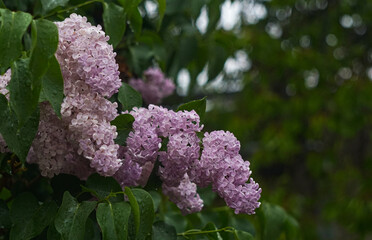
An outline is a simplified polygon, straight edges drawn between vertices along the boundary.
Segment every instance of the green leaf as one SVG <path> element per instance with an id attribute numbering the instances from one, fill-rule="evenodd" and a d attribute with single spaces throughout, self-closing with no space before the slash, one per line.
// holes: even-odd
<path id="1" fill-rule="evenodd" d="M 121 186 L 117 182 L 114 178 L 110 177 L 103 177 L 96 173 L 89 176 L 86 182 L 87 187 L 92 190 L 96 192 L 99 199 L 100 200 L 102 200 L 106 198 L 111 193 L 117 192 L 121 192 L 122 190 Z M 118 194 L 120 195 L 115 197 L 110 197 L 110 201 L 112 202 L 123 201 L 124 199 L 122 194 Z"/>
<path id="2" fill-rule="evenodd" d="M 63 92 L 64 90 L 64 86 L 63 79 L 61 71 L 60 66 L 56 58 L 54 56 L 50 59 L 49 64 L 49 66 L 46 73 L 45 74 L 42 78 L 42 92 L 45 99 L 49 101 L 53 108 L 57 116 L 61 117 L 61 105 L 63 101 L 64 96 Z"/>
<path id="3" fill-rule="evenodd" d="M 20 57 L 22 49 L 22 37 L 31 22 L 32 18 L 30 14 L 22 12 L 12 12 L 6 9 L 0 9 L 1 20 L 0 35 L 0 76 L 11 66 L 11 63 Z"/>
<path id="4" fill-rule="evenodd" d="M 112 121 L 111 120 L 111 125 L 112 125 L 116 126 L 118 134 L 117 138 L 115 139 L 115 143 L 120 145 L 125 146 L 126 144 L 126 140 L 129 134 L 132 130 L 132 125 L 135 120 L 133 116 L 129 114 L 121 114 Z"/>
<path id="5" fill-rule="evenodd" d="M 5 228 L 10 228 L 11 226 L 11 221 L 8 207 L 4 201 L 2 200 L 0 200 L 0 229 Z"/>
<path id="6" fill-rule="evenodd" d="M 252 234 L 249 233 L 244 231 L 238 230 L 236 230 L 235 233 L 235 239 L 238 240 L 254 240 L 254 236 L 253 238 Z"/>
<path id="7" fill-rule="evenodd" d="M 154 203 L 154 209 L 156 213 L 162 201 L 161 197 L 162 199 L 162 197 L 157 191 L 151 190 L 149 191 L 148 191 L 152 198 Z"/>
<path id="8" fill-rule="evenodd" d="M 208 6 L 208 18 L 209 20 L 207 28 L 207 33 L 211 33 L 210 32 L 215 30 L 218 22 L 220 18 L 221 14 L 221 7 L 220 5 L 222 1 L 220 0 L 211 0 L 207 6 Z"/>
<path id="9" fill-rule="evenodd" d="M 111 240 L 126 240 L 128 232 L 128 225 L 129 217 L 131 212 L 131 208 L 129 204 L 125 202 L 120 202 L 111 204 L 110 202 L 108 203 L 100 203 L 98 206 L 96 215 L 98 223 L 101 229 L 103 239 Z"/>
<path id="10" fill-rule="evenodd" d="M 195 111 L 199 116 L 201 121 L 201 123 L 204 119 L 206 108 L 206 97 L 203 98 L 198 100 L 191 101 L 187 103 L 180 105 L 177 109 L 177 111 L 181 111 L 186 110 L 188 111 L 195 110 Z"/>
<path id="11" fill-rule="evenodd" d="M 152 60 L 154 56 L 154 52 L 152 51 L 151 47 L 146 44 L 141 44 L 140 42 L 140 44 L 133 46 L 129 47 L 130 56 L 131 60 L 129 64 L 131 65 L 131 67 L 135 73 L 139 75 L 140 74 L 152 64 Z"/>
<path id="12" fill-rule="evenodd" d="M 271 240 L 280 239 L 281 235 L 286 234 L 287 239 L 298 239 L 298 224 L 296 220 L 286 213 L 284 209 L 279 206 L 274 205 L 264 202 L 260 208 L 259 207 L 258 215 L 262 228 L 262 240 Z"/>
<path id="13" fill-rule="evenodd" d="M 96 221 L 93 221 L 92 218 L 88 217 L 86 223 L 85 229 L 85 233 L 84 240 L 101 240 L 101 231 Z"/>
<path id="14" fill-rule="evenodd" d="M 130 13 L 133 9 L 138 7 L 138 5 L 143 1 L 141 0 L 118 0 L 118 1 L 123 7 L 127 13 Z"/>
<path id="15" fill-rule="evenodd" d="M 287 214 L 287 216 L 285 224 L 285 228 L 287 240 L 295 240 L 300 238 L 299 224 L 298 223 L 296 219 L 291 216 Z"/>
<path id="16" fill-rule="evenodd" d="M 97 203 L 93 201 L 85 201 L 80 203 L 67 192 L 64 193 L 62 204 L 59 209 L 55 219 L 55 226 L 57 231 L 61 234 L 63 239 L 68 240 L 84 240 L 85 226 L 86 222 L 89 215 L 94 209 Z"/>
<path id="17" fill-rule="evenodd" d="M 133 194 L 135 197 L 139 207 L 140 213 L 140 223 L 138 233 L 136 239 L 141 240 L 147 239 L 151 234 L 153 222 L 155 217 L 154 206 L 154 204 L 150 194 L 147 192 L 141 189 L 132 189 Z"/>
<path id="18" fill-rule="evenodd" d="M 141 35 L 142 29 L 143 20 L 139 10 L 138 8 L 134 8 L 129 18 L 128 17 L 129 23 L 129 25 L 131 29 L 136 37 L 137 38 Z"/>
<path id="19" fill-rule="evenodd" d="M 7 98 L 6 100 L 5 96 L 0 94 L 0 132 L 2 135 L 10 150 L 16 154 L 22 162 L 25 162 L 27 155 L 37 131 L 39 123 L 39 108 L 34 111 L 31 116 L 24 125 L 24 126 L 18 129 L 18 122 L 14 112 L 9 108 Z"/>
<path id="20" fill-rule="evenodd" d="M 13 203 L 10 212 L 11 217 L 13 224 L 10 233 L 10 239 L 13 240 L 22 239 L 26 240 L 31 239 L 40 234 L 53 220 L 58 208 L 55 202 L 47 202 L 41 205 L 39 205 L 38 201 L 32 194 L 28 193 L 23 193 L 16 198 Z"/>
<path id="21" fill-rule="evenodd" d="M 158 0 L 158 4 L 159 18 L 157 24 L 157 30 L 159 31 L 160 28 L 162 23 L 163 18 L 165 13 L 166 7 L 166 0 Z"/>
<path id="22" fill-rule="evenodd" d="M 119 90 L 118 95 L 118 99 L 121 104 L 122 104 L 123 110 L 122 108 L 123 111 L 128 110 L 130 111 L 133 107 L 141 107 L 142 105 L 142 98 L 140 94 L 134 89 L 129 85 L 125 83 L 122 83 L 122 85 Z"/>
<path id="23" fill-rule="evenodd" d="M 117 45 L 122 39 L 125 32 L 126 26 L 126 13 L 123 8 L 113 3 L 103 3 L 103 19 L 105 31 L 110 37 L 109 42 L 115 48 Z"/>
<path id="24" fill-rule="evenodd" d="M 138 203 L 131 189 L 127 187 L 125 187 L 125 193 L 127 196 L 129 200 L 131 206 L 132 212 L 131 216 L 133 217 L 133 221 L 130 221 L 131 224 L 134 225 L 134 229 L 135 231 L 134 235 L 137 235 L 139 230 L 140 224 L 140 211 Z"/>
<path id="25" fill-rule="evenodd" d="M 207 233 L 206 235 L 209 240 L 223 240 L 219 232 L 214 232 L 210 233 Z M 211 230 L 213 231 L 218 229 L 215 225 L 214 223 L 210 222 L 205 225 L 205 227 L 201 230 L 204 231 L 211 231 Z"/>
<path id="26" fill-rule="evenodd" d="M 215 44 L 210 47 L 209 52 L 208 72 L 208 81 L 212 80 L 217 77 L 219 73 L 223 70 L 225 63 L 228 57 L 228 55 L 224 47 L 216 44 Z"/>
<path id="27" fill-rule="evenodd" d="M 143 20 L 138 8 L 138 5 L 143 1 L 141 0 L 118 0 L 118 1 L 122 6 L 123 7 L 126 14 L 129 25 L 131 29 L 135 34 L 137 38 L 139 37 L 141 33 Z"/>
<path id="28" fill-rule="evenodd" d="M 158 221 L 154 223 L 152 227 L 152 240 L 176 240 L 177 238 L 177 233 L 175 227 L 169 225 L 162 221 Z"/>
<path id="29" fill-rule="evenodd" d="M 53 221 L 52 224 L 49 225 L 47 232 L 47 239 L 50 240 L 61 240 L 62 238 L 61 236 L 55 228 L 54 223 Z"/>
<path id="30" fill-rule="evenodd" d="M 58 29 L 56 25 L 52 22 L 48 20 L 43 19 L 39 19 L 32 22 L 32 30 L 31 32 L 32 44 L 30 60 L 30 71 L 32 75 L 33 79 L 33 85 L 41 84 L 41 78 L 46 72 L 48 68 L 49 61 L 54 55 L 57 49 L 58 45 Z"/>
<path id="31" fill-rule="evenodd" d="M 58 7 L 62 7 L 66 6 L 66 4 L 70 1 L 68 0 L 41 0 L 42 8 L 43 8 L 43 12 L 46 13 Z"/>
<path id="32" fill-rule="evenodd" d="M 5 4 L 4 4 L 3 0 L 0 0 L 0 8 L 6 8 Z"/>
<path id="33" fill-rule="evenodd" d="M 8 86 L 10 93 L 10 103 L 11 107 L 17 115 L 18 123 L 19 127 L 22 127 L 37 107 L 38 103 L 41 86 L 40 81 L 32 81 L 34 80 L 31 73 L 29 69 L 29 59 L 20 59 L 12 64 L 12 70 L 11 79 Z"/>

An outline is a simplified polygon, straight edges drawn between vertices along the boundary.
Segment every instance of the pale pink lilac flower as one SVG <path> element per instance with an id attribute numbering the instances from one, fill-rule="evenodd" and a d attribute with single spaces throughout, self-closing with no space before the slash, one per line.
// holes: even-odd
<path id="1" fill-rule="evenodd" d="M 59 32 L 59 44 L 56 55 L 61 67 L 64 78 L 65 90 L 67 90 L 78 80 L 82 80 L 91 87 L 92 92 L 96 92 L 105 97 L 109 97 L 116 93 L 121 85 L 121 81 L 119 77 L 118 65 L 115 60 L 116 53 L 113 50 L 112 45 L 108 44 L 109 37 L 105 35 L 100 25 L 94 26 L 87 22 L 87 18 L 71 13 L 70 17 L 61 22 L 56 22 Z"/>
<path id="2" fill-rule="evenodd" d="M 46 177 L 52 177 L 61 173 L 66 173 L 73 174 L 80 177 L 82 179 L 86 179 L 90 174 L 94 172 L 94 169 L 90 168 L 88 160 L 78 155 L 76 145 L 68 140 L 68 128 L 56 115 L 50 104 L 46 102 L 40 103 L 40 117 L 39 128 L 27 157 L 27 163 L 38 163 L 42 175 Z"/>
<path id="3" fill-rule="evenodd" d="M 68 127 L 68 140 L 77 143 L 79 147 L 77 153 L 90 160 L 90 166 L 103 176 L 112 176 L 118 170 L 121 165 L 121 161 L 117 156 L 119 145 L 114 143 L 114 140 L 117 136 L 116 127 L 109 124 L 117 115 L 116 111 L 117 103 L 112 103 L 97 93 L 90 91 L 90 87 L 81 81 L 76 81 L 67 94 L 61 108 L 62 120 Z"/>
<path id="4" fill-rule="evenodd" d="M 31 152 L 28 161 L 39 164 L 43 175 L 50 177 L 61 172 L 75 172 L 71 167 L 75 163 L 84 164 L 84 166 L 74 168 L 77 170 L 85 168 L 87 173 L 92 173 L 91 169 L 105 176 L 111 176 L 120 168 L 122 161 L 117 157 L 119 146 L 113 142 L 117 136 L 116 127 L 109 124 L 117 115 L 117 104 L 109 101 L 104 97 L 109 97 L 118 90 L 121 84 L 119 77 L 118 66 L 115 61 L 115 54 L 111 46 L 107 42 L 108 38 L 102 30 L 100 26 L 96 27 L 87 22 L 87 18 L 72 14 L 62 22 L 56 22 L 59 32 L 59 43 L 56 55 L 59 62 L 64 80 L 64 92 L 65 96 L 61 108 L 61 120 L 54 116 L 55 126 L 64 131 L 59 140 L 57 136 L 51 136 L 46 143 L 44 138 L 35 139 L 41 145 L 46 144 L 52 153 L 57 152 L 60 147 L 70 146 L 70 152 L 59 153 L 58 158 L 45 159 L 35 151 L 36 155 Z M 48 117 L 44 122 L 42 117 L 38 134 L 51 133 L 53 128 Z M 71 166 L 67 166 L 64 161 L 72 161 Z M 77 176 L 87 175 L 78 171 Z M 34 143 L 33 149 L 38 148 Z"/>

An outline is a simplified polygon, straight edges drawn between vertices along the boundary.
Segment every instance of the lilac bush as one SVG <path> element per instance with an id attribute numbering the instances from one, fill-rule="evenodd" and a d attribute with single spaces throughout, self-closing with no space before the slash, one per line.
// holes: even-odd
<path id="1" fill-rule="evenodd" d="M 40 117 L 39 128 L 28 155 L 27 163 L 37 163 L 42 175 L 50 178 L 61 173 L 76 175 L 81 179 L 85 179 L 91 174 L 96 172 L 103 176 L 113 176 L 120 184 L 123 189 L 128 186 L 145 186 L 151 173 L 156 170 L 162 182 L 162 191 L 185 214 L 201 211 L 204 203 L 197 192 L 197 187 L 205 187 L 211 185 L 213 190 L 237 213 L 253 214 L 260 205 L 259 201 L 261 190 L 251 177 L 251 172 L 248 161 L 244 161 L 239 153 L 240 143 L 231 132 L 217 131 L 205 134 L 201 142 L 198 136 L 204 128 L 196 111 L 175 111 L 151 104 L 146 108 L 133 108 L 129 113 L 135 118 L 125 146 L 120 146 L 114 142 L 118 135 L 116 127 L 109 123 L 118 116 L 117 110 L 118 105 L 106 99 L 118 91 L 121 82 L 112 46 L 107 43 L 108 38 L 99 26 L 92 26 L 85 17 L 73 14 L 61 22 L 56 22 L 59 33 L 59 44 L 56 54 L 64 80 L 64 98 L 61 108 L 61 119 L 57 116 L 48 102 L 40 102 Z M 150 68 L 144 72 L 145 81 L 132 79 L 129 83 L 141 92 L 146 103 L 158 103 L 173 92 L 174 84 L 164 76 L 160 69 Z M 7 96 L 8 92 L 6 87 L 11 78 L 8 70 L 0 79 L 0 92 Z M 5 142 L 0 136 L 0 151 L 8 151 Z M 157 160 L 160 167 L 154 169 Z"/>

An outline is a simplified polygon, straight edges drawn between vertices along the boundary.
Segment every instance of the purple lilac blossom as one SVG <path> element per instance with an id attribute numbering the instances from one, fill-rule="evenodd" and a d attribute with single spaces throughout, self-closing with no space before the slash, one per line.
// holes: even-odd
<path id="1" fill-rule="evenodd" d="M 135 163 L 132 159 L 131 160 L 129 155 L 126 155 L 127 149 L 127 147 L 120 146 L 118 153 L 119 158 L 123 159 L 123 164 L 115 174 L 114 176 L 113 176 L 122 187 L 124 189 L 125 186 L 136 186 L 140 185 L 138 183 L 141 176 L 142 171 L 142 167 L 136 162 Z"/>
<path id="2" fill-rule="evenodd" d="M 141 93 L 144 100 L 147 104 L 160 104 L 163 98 L 170 96 L 175 90 L 175 86 L 171 79 L 165 77 L 161 69 L 157 68 L 148 68 L 144 73 L 143 79 L 130 79 L 129 84 L 135 89 Z"/>
<path id="3" fill-rule="evenodd" d="M 159 174 L 162 181 L 168 186 L 177 187 L 185 174 L 194 163 L 194 162 L 198 161 L 200 148 L 199 143 L 200 141 L 195 132 L 186 133 L 182 132 L 169 136 L 169 141 L 167 145 L 167 152 L 159 152 L 159 161 L 163 165 L 159 167 Z"/>
<path id="4" fill-rule="evenodd" d="M 259 200 L 261 192 L 259 185 L 250 178 L 250 182 L 246 183 L 249 179 L 251 172 L 248 161 L 244 161 L 239 154 L 240 143 L 232 133 L 223 131 L 214 131 L 210 133 L 205 133 L 203 140 L 203 148 L 202 155 L 199 162 L 196 162 L 196 164 L 189 173 L 192 177 L 191 180 L 204 187 L 212 183 L 212 189 L 219 194 L 219 196 L 223 198 L 228 206 L 234 209 L 236 214 L 241 213 L 254 214 L 255 209 L 260 206 Z"/>
<path id="5" fill-rule="evenodd" d="M 148 109 L 144 108 L 134 108 L 130 113 L 135 119 L 133 126 L 133 131 L 128 135 L 126 149 L 124 156 L 123 164 L 127 161 L 132 161 L 139 164 L 142 171 L 140 178 L 131 180 L 132 185 L 145 185 L 153 167 L 153 164 L 159 156 L 160 160 L 163 165 L 160 169 L 160 178 L 170 186 L 177 186 L 190 166 L 199 158 L 199 140 L 194 132 L 202 130 L 202 126 L 199 125 L 200 121 L 199 117 L 195 111 L 185 111 L 175 112 L 159 106 L 149 105 Z M 119 182 L 124 183 L 125 173 L 125 166 L 122 166 L 114 176 Z M 161 146 L 162 138 L 170 138 L 168 145 L 168 152 L 163 151 L 159 152 Z M 183 145 L 183 149 L 177 149 L 179 143 Z"/>
<path id="6" fill-rule="evenodd" d="M 203 206 L 203 202 L 197 192 L 197 188 L 196 184 L 191 182 L 187 174 L 185 174 L 179 185 L 175 187 L 169 186 L 164 183 L 162 185 L 162 192 L 169 197 L 170 201 L 174 202 L 181 211 L 183 215 L 186 215 L 192 213 L 201 211 Z"/>

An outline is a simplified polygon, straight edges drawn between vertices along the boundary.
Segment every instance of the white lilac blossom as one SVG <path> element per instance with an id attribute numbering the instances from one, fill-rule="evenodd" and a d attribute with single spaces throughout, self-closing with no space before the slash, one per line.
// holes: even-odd
<path id="1" fill-rule="evenodd" d="M 175 86 L 171 79 L 165 77 L 161 69 L 157 68 L 148 68 L 144 73 L 143 79 L 136 79 L 134 78 L 130 79 L 129 84 L 135 89 L 141 93 L 144 100 L 147 104 L 157 104 L 161 103 L 162 99 L 171 95 L 175 91 Z"/>

